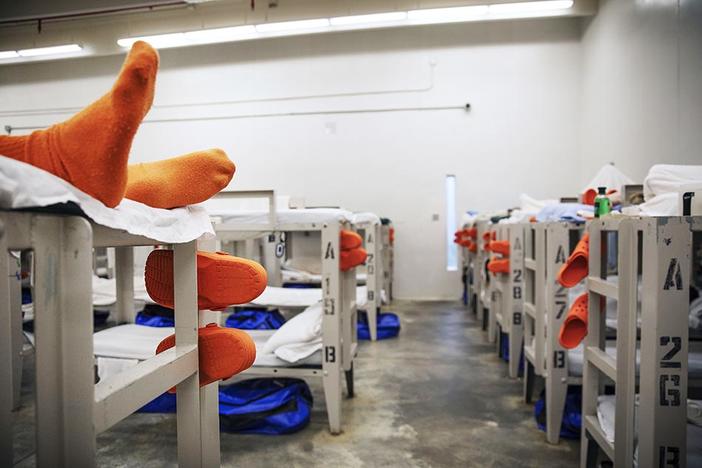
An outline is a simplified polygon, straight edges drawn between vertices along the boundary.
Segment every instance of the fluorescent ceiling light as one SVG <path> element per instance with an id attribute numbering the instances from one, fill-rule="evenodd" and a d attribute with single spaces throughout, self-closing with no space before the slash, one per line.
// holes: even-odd
<path id="1" fill-rule="evenodd" d="M 0 51 L 0 59 L 3 59 L 16 58 L 21 56 L 17 53 L 17 51 L 12 50 L 10 51 Z"/>
<path id="2" fill-rule="evenodd" d="M 413 23 L 420 23 L 424 24 L 437 23 L 444 23 L 468 21 L 478 19 L 484 16 L 488 13 L 489 9 L 487 5 L 475 5 L 475 6 L 429 9 L 413 10 L 408 12 L 408 19 Z"/>
<path id="3" fill-rule="evenodd" d="M 322 18 L 321 19 L 317 19 L 271 23 L 267 23 L 256 25 L 256 30 L 261 33 L 278 32 L 308 30 L 320 29 L 329 27 L 330 23 L 328 18 Z"/>
<path id="4" fill-rule="evenodd" d="M 490 14 L 503 14 L 526 13 L 550 11 L 569 9 L 573 6 L 573 0 L 550 0 L 546 1 L 523 2 L 515 3 L 493 4 L 489 7 Z"/>
<path id="5" fill-rule="evenodd" d="M 120 39 L 116 42 L 122 47 L 131 47 L 136 41 L 143 41 L 147 42 L 154 47 L 158 49 L 185 46 L 190 45 L 184 33 L 180 32 L 178 33 L 174 33 L 146 36 Z"/>
<path id="6" fill-rule="evenodd" d="M 407 13 L 402 11 L 398 12 L 392 12 L 372 14 L 349 16 L 334 17 L 329 20 L 332 26 L 361 25 L 365 24 L 378 23 L 401 21 L 405 20 L 407 17 Z"/>
<path id="7" fill-rule="evenodd" d="M 241 26 L 213 29 L 207 29 L 196 31 L 190 31 L 184 33 L 186 39 L 194 44 L 203 44 L 212 43 L 233 41 L 255 37 L 256 33 L 256 28 L 252 25 L 245 26 Z"/>
<path id="8" fill-rule="evenodd" d="M 51 55 L 68 53 L 75 52 L 79 52 L 83 49 L 80 45 L 76 44 L 69 44 L 65 45 L 46 47 L 18 50 L 17 54 L 22 57 L 29 57 L 45 55 Z"/>

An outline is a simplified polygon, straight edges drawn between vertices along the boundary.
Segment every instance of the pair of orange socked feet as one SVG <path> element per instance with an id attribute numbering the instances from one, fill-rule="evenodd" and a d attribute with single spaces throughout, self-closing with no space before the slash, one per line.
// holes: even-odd
<path id="1" fill-rule="evenodd" d="M 0 155 L 24 162 L 56 175 L 111 208 L 116 207 L 124 197 L 155 208 L 170 209 L 205 201 L 228 185 L 235 173 L 235 165 L 221 149 L 209 149 L 151 163 L 129 164 L 128 159 L 133 139 L 142 121 L 153 103 L 159 59 L 157 51 L 147 43 L 138 40 L 132 47 L 112 88 L 103 96 L 69 119 L 45 129 L 21 136 L 0 136 Z M 222 309 L 232 305 L 247 303 L 259 296 L 267 286 L 266 270 L 256 262 L 222 253 L 197 252 L 198 304 L 199 309 Z M 228 378 L 249 368 L 255 360 L 256 352 L 253 340 L 245 332 L 210 324 L 199 330 L 199 369 L 201 385 Z M 145 279 L 148 293 L 158 303 L 167 307 L 174 307 L 173 250 L 155 250 L 149 255 L 145 270 Z M 359 261 L 359 243 L 344 262 L 342 251 L 342 266 L 350 268 L 365 261 L 365 256 Z M 176 345 L 173 334 L 158 345 L 157 354 Z"/>

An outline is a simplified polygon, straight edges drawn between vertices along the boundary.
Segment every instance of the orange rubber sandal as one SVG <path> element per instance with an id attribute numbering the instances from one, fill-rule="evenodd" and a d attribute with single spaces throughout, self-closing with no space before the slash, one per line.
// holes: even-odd
<path id="1" fill-rule="evenodd" d="M 557 276 L 557 280 L 563 287 L 570 288 L 576 285 L 582 280 L 588 276 L 589 270 L 589 233 L 586 232 L 580 240 L 572 253 L 560 270 Z"/>
<path id="2" fill-rule="evenodd" d="M 488 262 L 487 267 L 489 271 L 495 274 L 508 274 L 510 266 L 509 259 L 507 258 L 501 259 L 493 258 Z"/>
<path id="3" fill-rule="evenodd" d="M 199 378 L 201 387 L 220 380 L 224 380 L 242 372 L 252 366 L 256 357 L 256 349 L 254 341 L 248 333 L 237 329 L 220 327 L 213 322 L 204 327 L 198 329 L 199 367 Z M 175 335 L 171 335 L 160 342 L 156 350 L 157 355 L 175 346 Z M 175 387 L 168 392 L 175 393 Z"/>
<path id="4" fill-rule="evenodd" d="M 567 349 L 572 349 L 578 346 L 588 333 L 588 294 L 584 293 L 576 298 L 569 310 L 560 329 L 559 336 L 559 341 L 562 346 Z"/>
<path id="5" fill-rule="evenodd" d="M 340 250 L 351 250 L 356 248 L 361 247 L 363 239 L 359 234 L 353 231 L 347 230 L 340 230 Z"/>
<path id="6" fill-rule="evenodd" d="M 365 249 L 359 247 L 355 249 L 351 250 L 342 250 L 340 254 L 339 266 L 341 271 L 347 271 L 351 269 L 364 263 L 367 257 L 367 253 Z"/>
<path id="7" fill-rule="evenodd" d="M 495 253 L 501 254 L 504 258 L 509 256 L 510 245 L 508 240 L 494 240 L 489 243 L 489 250 Z"/>
<path id="8" fill-rule="evenodd" d="M 223 252 L 209 252 L 197 251 L 197 260 L 198 308 L 214 310 L 225 308 L 232 305 L 248 303 L 260 295 L 265 289 L 267 282 L 267 273 L 261 265 L 254 261 L 232 256 Z M 145 269 L 145 281 L 148 294 L 157 303 L 165 307 L 174 308 L 173 250 L 154 250 L 148 256 Z"/>

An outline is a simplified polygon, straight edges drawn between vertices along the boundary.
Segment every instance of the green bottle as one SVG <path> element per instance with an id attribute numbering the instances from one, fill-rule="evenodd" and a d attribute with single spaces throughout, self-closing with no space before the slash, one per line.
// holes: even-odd
<path id="1" fill-rule="evenodd" d="M 594 214 L 595 218 L 605 215 L 609 214 L 611 211 L 611 203 L 610 199 L 606 196 L 606 187 L 598 187 L 598 194 L 595 198 L 594 203 Z"/>

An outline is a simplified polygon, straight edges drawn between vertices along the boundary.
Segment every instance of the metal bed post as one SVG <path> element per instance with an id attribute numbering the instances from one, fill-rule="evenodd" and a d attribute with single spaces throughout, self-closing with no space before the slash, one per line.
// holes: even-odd
<path id="1" fill-rule="evenodd" d="M 2 280 L 0 280 L 0 356 L 9 357 L 14 357 L 15 348 L 12 340 L 14 323 L 12 316 L 14 308 L 11 301 L 13 276 L 4 223 L 0 223 L 0 272 L 2 272 Z M 13 359 L 3 358 L 0 362 L 0 466 L 13 466 L 13 447 L 12 416 L 14 396 L 17 385 L 15 380 Z"/>
<path id="2" fill-rule="evenodd" d="M 134 323 L 135 319 L 134 300 L 134 256 L 133 247 L 129 246 L 115 247 L 115 270 L 116 292 L 116 311 L 117 315 L 116 320 L 117 324 L 130 323 Z"/>
<path id="3" fill-rule="evenodd" d="M 324 313 L 322 322 L 323 336 L 323 352 L 322 377 L 331 434 L 339 434 L 341 430 L 341 399 L 342 393 L 341 382 L 342 360 L 342 351 L 338 346 L 341 341 L 342 314 L 345 307 L 342 301 L 339 261 L 340 250 L 339 245 L 340 227 L 339 223 L 324 223 L 321 231 L 322 279 L 322 292 Z"/>
<path id="4" fill-rule="evenodd" d="M 12 382 L 13 386 L 12 405 L 13 410 L 19 409 L 20 405 L 23 361 L 22 352 L 23 345 L 22 318 L 21 267 L 20 258 L 12 254 L 7 254 L 10 261 L 10 268 L 8 272 L 9 282 L 9 296 L 10 302 L 11 320 L 12 368 Z"/>
<path id="5" fill-rule="evenodd" d="M 519 367 L 523 345 L 523 309 L 524 241 L 523 234 L 524 230 L 522 224 L 513 224 L 506 227 L 510 246 L 510 276 L 508 280 L 508 288 L 505 292 L 508 306 L 506 319 L 509 332 L 509 374 L 511 378 L 517 378 L 519 374 Z"/>
<path id="6" fill-rule="evenodd" d="M 643 240 L 643 270 L 655 272 L 644 279 L 642 294 L 639 430 L 639 466 L 646 467 L 673 466 L 686 467 L 687 453 L 687 410 L 686 406 L 688 383 L 688 318 L 689 286 L 691 282 L 691 271 L 692 231 L 702 231 L 702 217 L 688 218 L 672 218 L 659 222 L 656 231 L 647 226 Z"/>
<path id="7" fill-rule="evenodd" d="M 528 299 L 524 305 L 525 330 L 524 349 L 525 361 L 524 384 L 524 398 L 527 403 L 532 402 L 535 380 L 535 376 L 543 376 L 545 372 L 544 350 L 545 346 L 545 314 L 546 238 L 545 225 L 541 223 L 528 224 L 527 231 L 528 235 L 526 246 L 529 257 L 524 261 L 525 271 L 528 271 L 527 276 L 526 292 Z"/>
<path id="8" fill-rule="evenodd" d="M 381 305 L 381 296 L 378 281 L 378 272 L 377 268 L 380 251 L 380 243 L 378 242 L 379 228 L 379 223 L 365 223 L 360 225 L 364 231 L 365 245 L 368 255 L 366 263 L 367 277 L 366 283 L 367 291 L 367 305 L 366 309 L 369 326 L 370 336 L 372 341 L 377 340 L 377 320 Z"/>
<path id="9" fill-rule="evenodd" d="M 34 258 L 36 271 L 34 288 L 36 367 L 36 435 L 37 443 L 36 458 L 38 466 L 94 466 L 96 449 L 93 425 L 93 409 L 92 404 L 94 392 L 93 357 L 92 266 L 92 230 L 88 221 L 79 217 L 40 216 L 24 215 L 30 229 L 30 241 L 35 253 Z"/>
<path id="10" fill-rule="evenodd" d="M 493 275 L 490 284 L 490 318 L 488 324 L 488 338 L 494 335 L 494 340 L 496 344 L 496 352 L 498 357 L 502 357 L 502 344 L 504 336 L 509 334 L 509 325 L 507 321 L 510 314 L 506 313 L 509 309 L 509 275 Z M 497 240 L 503 240 L 508 237 L 507 226 L 503 225 L 495 225 Z"/>
<path id="11" fill-rule="evenodd" d="M 560 345 L 558 338 L 558 334 L 565 317 L 568 307 L 568 290 L 558 283 L 557 276 L 560 269 L 565 263 L 570 254 L 570 227 L 567 223 L 553 222 L 546 225 L 546 298 L 545 302 L 546 312 L 545 367 L 546 428 L 547 441 L 552 444 L 557 444 L 560 438 L 560 434 L 569 381 L 567 350 Z"/>

